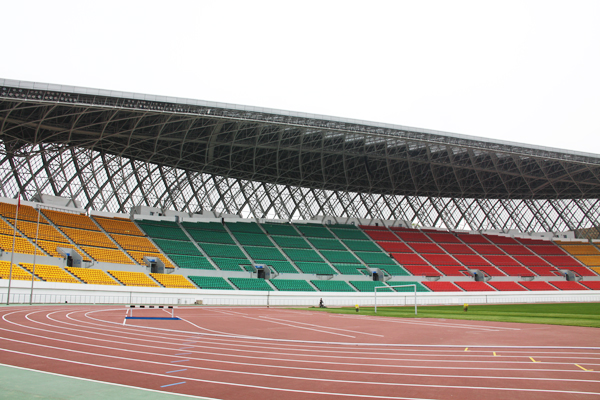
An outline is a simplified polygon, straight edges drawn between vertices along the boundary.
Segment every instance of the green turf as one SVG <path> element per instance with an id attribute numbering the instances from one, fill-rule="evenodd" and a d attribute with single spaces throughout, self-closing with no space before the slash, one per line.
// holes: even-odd
<path id="1" fill-rule="evenodd" d="M 467 313 L 463 309 L 463 305 L 451 306 L 418 306 L 417 318 L 435 318 L 490 321 L 564 325 L 600 328 L 600 303 L 559 303 L 557 304 L 521 304 L 499 305 L 469 305 Z M 373 307 L 360 307 L 360 314 L 404 318 L 415 318 L 414 311 L 414 306 L 398 307 L 386 307 L 379 307 L 375 315 Z M 321 311 L 345 314 L 356 314 L 354 307 L 345 307 L 341 308 L 317 309 Z"/>

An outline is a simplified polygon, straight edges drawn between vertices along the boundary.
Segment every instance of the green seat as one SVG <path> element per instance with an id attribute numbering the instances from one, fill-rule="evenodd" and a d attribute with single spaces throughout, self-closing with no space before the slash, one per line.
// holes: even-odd
<path id="1" fill-rule="evenodd" d="M 389 275 L 394 276 L 409 276 L 411 275 L 407 270 L 402 267 L 395 265 L 381 265 L 379 266 L 374 264 L 371 266 L 377 267 L 381 269 L 386 271 Z"/>
<path id="2" fill-rule="evenodd" d="M 315 286 L 321 291 L 328 292 L 355 292 L 357 291 L 346 282 L 344 281 L 320 280 L 311 280 L 310 282 Z"/>
<path id="3" fill-rule="evenodd" d="M 322 262 L 324 261 L 319 254 L 315 251 L 311 249 L 296 249 L 284 248 L 283 250 L 290 259 L 295 262 L 297 261 L 306 262 Z"/>
<path id="4" fill-rule="evenodd" d="M 167 221 L 156 221 L 136 220 L 137 225 L 149 236 L 152 238 L 159 238 L 185 241 L 189 241 L 189 238 L 187 236 L 179 227 L 175 222 Z"/>
<path id="5" fill-rule="evenodd" d="M 401 281 L 388 281 L 386 282 L 389 286 L 400 285 L 410 285 L 415 284 L 417 287 L 417 292 L 429 292 L 430 290 L 419 282 Z M 399 292 L 413 292 L 414 294 L 414 288 L 412 287 L 402 287 L 398 288 L 392 288 L 394 291 Z"/>
<path id="6" fill-rule="evenodd" d="M 269 235 L 273 235 L 296 236 L 300 235 L 293 226 L 287 223 L 278 224 L 274 223 L 266 223 L 261 225 Z"/>
<path id="7" fill-rule="evenodd" d="M 375 292 L 374 287 L 387 286 L 384 282 L 378 281 L 349 281 L 355 288 L 361 292 Z M 379 292 L 393 292 L 392 288 L 387 287 L 376 290 Z"/>
<path id="8" fill-rule="evenodd" d="M 229 281 L 239 289 L 242 290 L 252 290 L 269 291 L 273 291 L 272 287 L 263 279 L 247 278 L 238 278 L 230 277 Z"/>
<path id="9" fill-rule="evenodd" d="M 221 277 L 201 276 L 188 276 L 189 279 L 197 286 L 202 289 L 216 289 L 235 290 L 225 279 Z"/>
<path id="10" fill-rule="evenodd" d="M 341 274 L 346 275 L 362 275 L 359 269 L 363 269 L 364 268 L 362 264 L 337 264 L 333 263 L 334 266 Z"/>
<path id="11" fill-rule="evenodd" d="M 346 229 L 338 229 L 332 228 L 333 233 L 339 238 L 343 240 L 348 239 L 362 240 L 366 240 L 368 241 L 369 239 L 363 232 L 357 229 L 352 230 Z"/>
<path id="12" fill-rule="evenodd" d="M 217 258 L 213 257 L 212 259 L 220 270 L 233 271 L 240 271 L 243 269 L 240 265 L 248 265 L 249 263 L 248 259 L 222 258 Z"/>
<path id="13" fill-rule="evenodd" d="M 264 234 L 264 233 L 257 223 L 253 222 L 247 223 L 249 222 L 237 222 L 233 223 L 229 222 L 225 224 L 233 234 L 240 232 L 260 234 Z"/>
<path id="14" fill-rule="evenodd" d="M 234 241 L 227 231 L 222 231 L 195 230 L 194 230 L 189 230 L 189 232 L 192 237 L 196 242 L 203 243 L 229 244 L 235 245 Z"/>
<path id="15" fill-rule="evenodd" d="M 170 259 L 177 265 L 181 268 L 213 270 L 215 269 L 210 262 L 206 258 L 186 255 L 169 255 Z"/>
<path id="16" fill-rule="evenodd" d="M 336 239 L 311 238 L 309 238 L 310 243 L 318 250 L 340 250 L 347 251 L 346 247 L 342 243 Z"/>
<path id="17" fill-rule="evenodd" d="M 335 239 L 332 233 L 328 230 L 323 225 L 309 224 L 295 224 L 293 225 L 301 231 L 304 236 L 308 237 L 329 238 Z"/>
<path id="18" fill-rule="evenodd" d="M 241 245 L 246 246 L 248 245 L 253 246 L 274 247 L 274 245 L 265 234 L 260 233 L 255 233 L 235 232 L 234 235 L 235 237 Z"/>
<path id="19" fill-rule="evenodd" d="M 307 281 L 303 280 L 281 279 L 273 279 L 269 281 L 280 291 L 316 291 Z"/>
<path id="20" fill-rule="evenodd" d="M 354 253 L 363 260 L 363 262 L 370 266 L 375 266 L 371 264 L 378 264 L 396 265 L 392 258 L 390 258 L 388 254 L 381 252 L 358 252 L 358 251 Z M 380 265 L 376 266 L 382 268 Z"/>
<path id="21" fill-rule="evenodd" d="M 260 260 L 255 259 L 255 263 L 258 264 L 264 264 L 272 267 L 279 273 L 298 273 L 298 272 L 294 267 L 292 264 L 287 261 Z"/>
<path id="22" fill-rule="evenodd" d="M 285 257 L 278 249 L 270 247 L 252 247 L 248 246 L 243 248 L 249 255 L 252 259 L 257 260 L 257 259 L 264 260 L 273 260 L 286 261 Z"/>
<path id="23" fill-rule="evenodd" d="M 197 231 L 195 230 L 208 231 L 215 231 L 226 232 L 225 228 L 221 223 L 217 222 L 193 222 L 185 221 L 180 224 L 189 232 L 192 230 Z"/>
<path id="24" fill-rule="evenodd" d="M 154 239 L 154 241 L 159 248 L 165 253 L 169 255 L 177 254 L 182 255 L 203 256 L 193 243 L 189 241 L 181 241 L 162 239 Z"/>
<path id="25" fill-rule="evenodd" d="M 343 240 L 344 244 L 353 251 L 381 252 L 382 251 L 376 244 L 371 241 L 359 240 Z"/>
<path id="26" fill-rule="evenodd" d="M 340 251 L 324 250 L 320 250 L 321 253 L 329 262 L 334 263 L 360 264 L 360 261 L 351 253 L 347 251 Z"/>
<path id="27" fill-rule="evenodd" d="M 296 264 L 300 270 L 304 273 L 310 274 L 333 275 L 338 275 L 329 265 L 325 263 L 313 262 L 296 262 Z"/>
<path id="28" fill-rule="evenodd" d="M 272 236 L 272 238 L 280 247 L 285 248 L 298 248 L 311 249 L 310 245 L 305 239 L 301 237 L 281 236 Z"/>
<path id="29" fill-rule="evenodd" d="M 246 259 L 246 257 L 237 245 L 225 245 L 213 243 L 198 243 L 201 247 L 211 258 L 215 257 L 232 258 Z"/>

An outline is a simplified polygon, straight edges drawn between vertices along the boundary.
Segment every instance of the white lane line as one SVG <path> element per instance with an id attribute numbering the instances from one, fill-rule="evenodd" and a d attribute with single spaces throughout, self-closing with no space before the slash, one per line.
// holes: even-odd
<path id="1" fill-rule="evenodd" d="M 377 387 L 389 386 L 406 387 L 416 387 L 452 389 L 458 389 L 509 392 L 525 392 L 570 394 L 593 395 L 600 396 L 600 393 L 579 391 L 523 388 L 450 385 L 421 384 L 390 382 L 364 381 L 338 380 L 327 379 L 312 377 L 284 377 L 290 379 L 303 380 L 313 382 L 326 382 L 330 383 L 371 385 Z M 270 390 L 300 393 L 310 393 L 328 395 L 349 396 L 367 398 L 378 398 L 407 399 L 395 397 L 347 393 L 339 393 L 307 391 L 302 390 L 270 387 L 229 382 L 216 381 L 212 381 L 196 378 L 187 378 L 188 380 L 254 388 Z M 168 375 L 143 371 L 112 367 L 98 364 L 87 363 L 71 360 L 52 357 L 0 348 L 1 351 L 64 362 L 94 367 L 118 370 L 123 371 L 164 377 Z M 145 360 L 139 360 L 101 354 L 81 352 L 68 349 L 56 348 L 55 349 L 104 357 L 122 359 L 129 361 L 137 361 L 146 364 L 165 365 L 165 363 L 156 362 Z M 237 374 L 251 375 L 255 375 L 255 372 L 242 372 L 236 371 Z M 277 377 L 276 375 L 264 374 L 260 375 L 264 377 Z M 53 348 L 53 346 L 47 346 L 36 344 L 35 345 L 43 347 Z M 198 367 L 194 368 L 216 371 L 216 370 Z M 234 373 L 234 372 L 225 370 L 224 372 Z M 20 342 L 21 341 L 10 339 L 8 340 Z"/>
<path id="2" fill-rule="evenodd" d="M 474 325 L 461 324 L 451 323 L 444 323 L 432 321 L 416 321 L 413 319 L 408 320 L 404 319 L 401 320 L 389 318 L 381 318 L 377 319 L 372 317 L 366 316 L 362 317 L 339 315 L 343 318 L 358 319 L 356 318 L 362 319 L 377 320 L 378 323 L 383 321 L 387 322 L 405 324 L 421 325 L 430 326 L 453 328 L 460 329 L 469 329 L 494 332 L 505 330 L 521 330 L 520 328 L 492 327 L 485 327 Z"/>
<path id="3" fill-rule="evenodd" d="M 159 386 L 162 388 L 176 385 L 185 384 L 186 382 L 184 381 L 182 382 L 175 383 Z"/>
<path id="4" fill-rule="evenodd" d="M 286 322 L 304 325 L 318 327 L 326 329 L 329 329 L 342 331 L 360 334 L 380 337 L 384 337 L 384 335 L 369 333 L 358 331 L 340 328 L 337 328 L 319 325 L 302 322 L 296 321 L 282 320 L 284 319 L 275 318 L 267 316 L 260 316 L 260 318 L 269 319 Z"/>
<path id="5" fill-rule="evenodd" d="M 408 373 L 395 373 L 376 371 L 372 372 L 366 371 L 338 370 L 333 370 L 310 368 L 275 366 L 263 364 L 255 364 L 227 361 L 196 358 L 191 358 L 195 361 L 206 361 L 218 363 L 248 366 L 270 367 L 282 369 L 341 373 L 346 374 L 350 373 L 376 375 L 406 376 L 419 377 L 430 377 L 462 379 L 468 378 L 479 379 L 521 380 L 536 381 L 556 381 L 579 382 L 587 382 L 600 383 L 600 381 L 594 381 L 589 379 L 581 380 L 577 379 L 545 378 L 536 377 L 532 378 L 524 377 L 505 377 L 475 376 L 469 375 L 465 376 L 453 375 L 420 374 Z M 55 341 L 80 344 L 85 346 L 131 353 L 164 357 L 171 357 L 169 354 L 153 353 L 146 351 L 140 351 L 76 342 L 37 335 L 27 333 L 27 335 Z M 59 349 L 70 352 L 97 355 L 114 358 L 138 361 L 141 360 L 102 354 L 85 352 L 76 350 L 13 339 L 5 338 L 10 341 L 55 349 Z M 187 368 L 224 372 L 237 373 L 237 371 L 225 370 L 190 366 Z M 487 370 L 490 368 L 454 368 L 457 369 L 468 369 Z M 541 371 L 547 371 L 558 372 L 554 370 L 535 370 L 527 369 L 526 371 L 535 371 L 539 373 Z M 570 372 L 581 373 L 572 369 L 567 371 L 563 370 L 559 372 Z M 393 365 L 381 365 L 381 367 L 400 367 Z M 165 364 L 159 362 L 147 361 L 148 363 L 157 364 Z M 268 375 L 275 377 L 287 377 L 278 375 Z M 401 367 L 416 368 L 412 366 L 401 366 Z M 323 363 L 317 362 L 307 361 L 311 363 Z M 434 367 L 420 367 L 429 369 Z M 0 328 L 2 330 L 9 331 L 4 328 Z M 501 369 L 505 371 L 510 369 Z M 189 359 L 183 361 L 189 361 Z"/>

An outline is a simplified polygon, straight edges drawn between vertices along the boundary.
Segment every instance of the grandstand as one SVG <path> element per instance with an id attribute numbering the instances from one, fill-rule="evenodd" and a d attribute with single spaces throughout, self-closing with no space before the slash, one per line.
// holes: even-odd
<path id="1" fill-rule="evenodd" d="M 537 294 L 590 296 L 600 289 L 600 237 L 592 237 L 600 225 L 600 156 L 397 126 L 260 109 L 244 109 L 184 100 L 176 106 L 163 98 L 131 94 L 115 97 L 102 91 L 0 80 L 0 148 L 5 156 L 1 162 L 4 184 L 0 190 L 0 285 L 6 285 L 8 267 L 13 257 L 13 280 L 31 280 L 35 262 L 36 290 L 50 289 L 83 294 L 90 285 L 101 285 L 116 296 L 123 291 L 194 300 L 206 294 L 213 301 L 237 302 L 232 295 L 252 305 L 254 295 L 314 297 L 324 295 L 345 300 L 348 304 L 371 297 L 376 286 L 416 283 L 420 297 L 512 295 L 538 302 Z M 127 120 L 137 140 L 110 140 L 121 135 Z M 385 288 L 381 296 L 403 296 L 407 290 Z M 99 112 L 109 103 L 120 118 L 112 118 Z M 54 186 L 45 178 L 50 167 L 56 177 Z M 40 111 L 52 104 L 55 116 Z M 83 176 L 95 176 L 94 184 Z M 151 126 L 162 125 L 159 133 Z M 96 132 L 112 132 L 106 137 Z"/>

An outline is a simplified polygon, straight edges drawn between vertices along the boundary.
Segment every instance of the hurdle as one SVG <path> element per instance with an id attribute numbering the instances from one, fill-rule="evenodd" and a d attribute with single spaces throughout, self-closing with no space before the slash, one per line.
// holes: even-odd
<path id="1" fill-rule="evenodd" d="M 181 318 L 175 317 L 174 313 L 176 306 L 160 305 L 126 305 L 126 309 L 127 309 L 126 313 L 125 320 L 131 319 L 138 320 L 179 320 Z M 137 309 L 156 309 L 171 310 L 171 317 L 133 317 L 133 309 Z"/>

